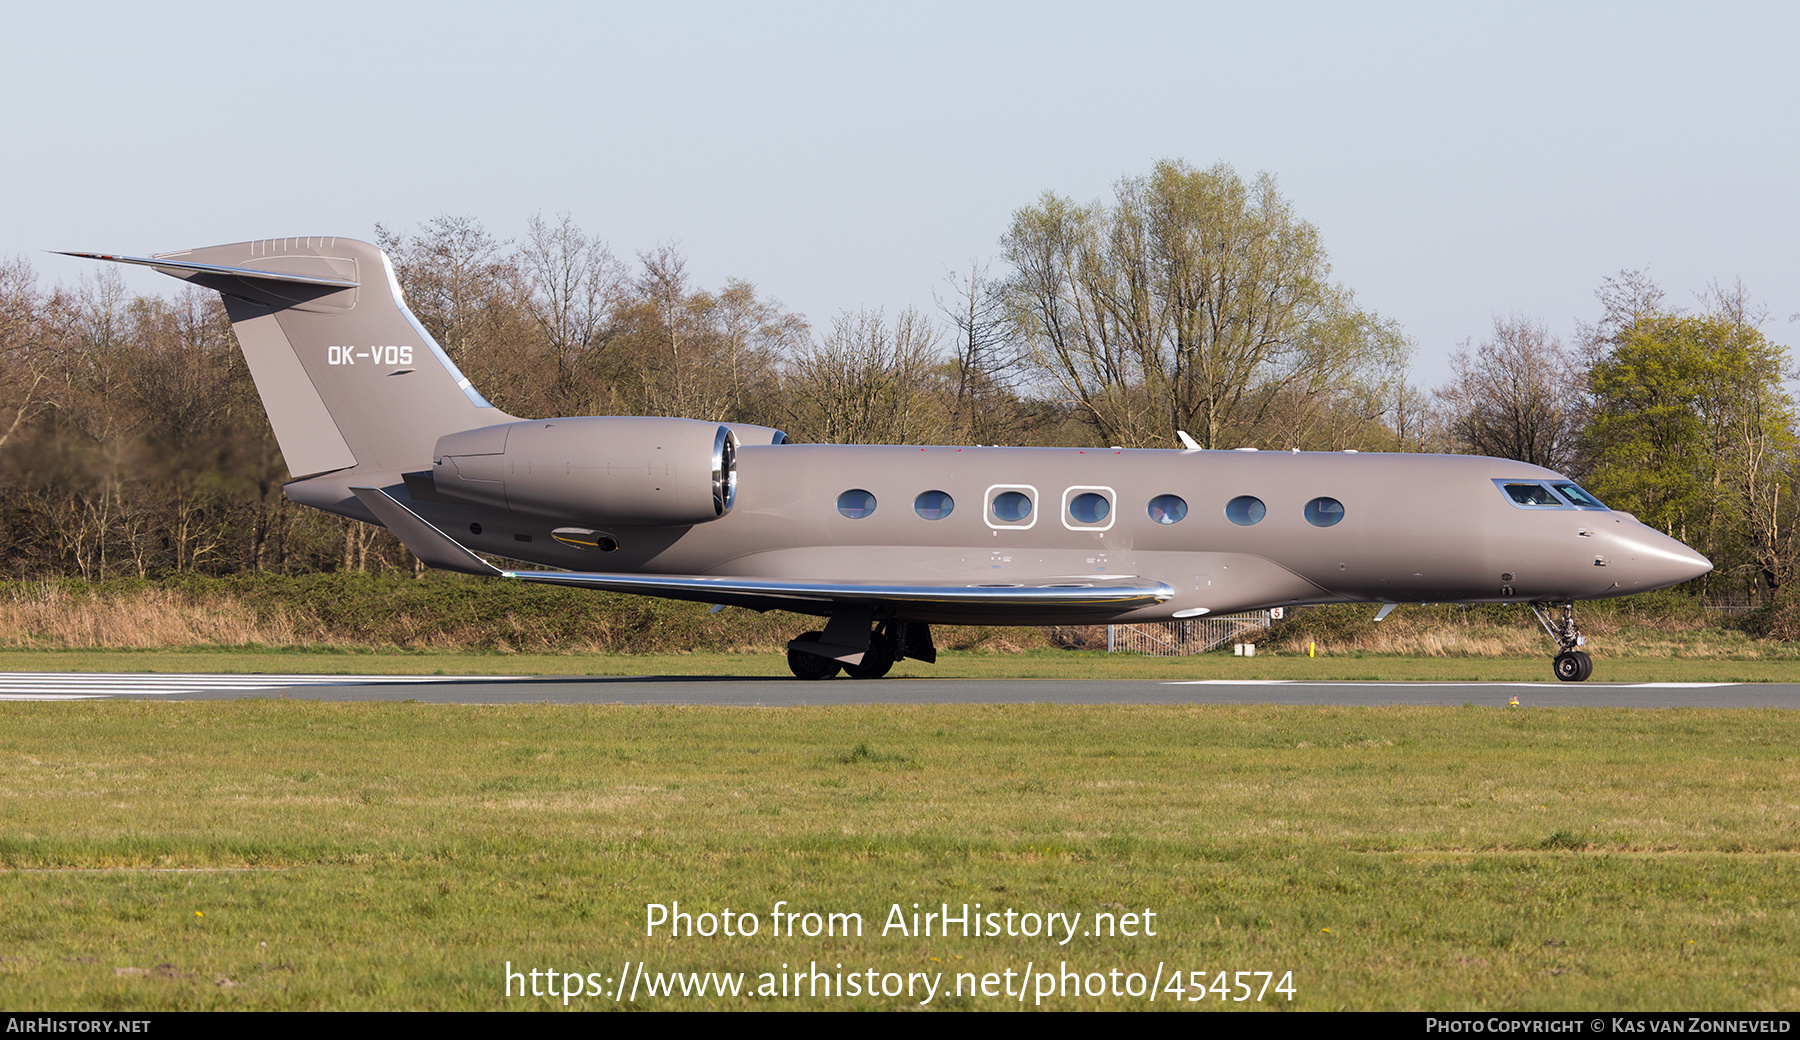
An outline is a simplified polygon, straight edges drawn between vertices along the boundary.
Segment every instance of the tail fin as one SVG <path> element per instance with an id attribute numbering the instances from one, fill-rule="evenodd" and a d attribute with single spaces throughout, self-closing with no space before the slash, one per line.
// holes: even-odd
<path id="1" fill-rule="evenodd" d="M 70 255 L 144 265 L 220 292 L 291 475 L 300 478 L 357 467 L 362 472 L 396 473 L 430 468 L 435 442 L 444 434 L 514 420 L 489 405 L 409 311 L 387 256 L 369 243 L 344 238 L 314 237 L 253 241 L 143 257 L 80 253 Z"/>

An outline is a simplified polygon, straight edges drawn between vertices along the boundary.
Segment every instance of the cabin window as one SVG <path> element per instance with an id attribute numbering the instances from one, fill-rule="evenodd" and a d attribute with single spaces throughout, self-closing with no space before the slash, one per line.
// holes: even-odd
<path id="1" fill-rule="evenodd" d="M 1534 481 L 1504 480 L 1496 479 L 1496 483 L 1514 506 L 1523 509 L 1568 509 L 1571 507 L 1554 493 L 1546 483 Z"/>
<path id="2" fill-rule="evenodd" d="M 1608 509 L 1599 500 L 1574 483 L 1568 482 L 1557 482 L 1552 484 L 1553 488 L 1566 499 L 1578 508 L 1589 509 Z"/>
<path id="3" fill-rule="evenodd" d="M 1253 496 L 1238 496 L 1227 503 L 1225 512 L 1228 520 L 1237 525 L 1250 526 L 1259 522 L 1266 516 L 1266 506 L 1261 500 Z"/>
<path id="4" fill-rule="evenodd" d="M 1070 500 L 1068 508 L 1070 517 L 1079 523 L 1091 525 L 1100 524 L 1110 513 L 1111 505 L 1105 496 L 1090 491 L 1076 496 Z"/>
<path id="5" fill-rule="evenodd" d="M 995 496 L 992 503 L 992 510 L 995 518 L 1006 523 L 1014 523 L 1022 521 L 1031 516 L 1032 504 L 1030 497 L 1018 491 L 1007 491 Z"/>
<path id="6" fill-rule="evenodd" d="M 1319 497 L 1307 503 L 1304 514 L 1307 521 L 1315 527 L 1330 527 L 1344 519 L 1344 507 L 1338 500 L 1328 497 Z"/>
<path id="7" fill-rule="evenodd" d="M 1188 508 L 1186 503 L 1179 495 L 1158 495 L 1149 502 L 1148 515 L 1156 523 L 1165 525 L 1177 523 L 1185 517 Z"/>
<path id="8" fill-rule="evenodd" d="M 870 492 L 860 489 L 844 491 L 837 499 L 837 508 L 841 515 L 851 519 L 862 519 L 872 514 L 876 507 L 876 499 Z"/>
<path id="9" fill-rule="evenodd" d="M 949 516 L 953 509 L 954 503 L 951 495 L 940 490 L 931 490 L 920 494 L 915 498 L 914 508 L 917 515 L 928 520 L 939 520 Z"/>

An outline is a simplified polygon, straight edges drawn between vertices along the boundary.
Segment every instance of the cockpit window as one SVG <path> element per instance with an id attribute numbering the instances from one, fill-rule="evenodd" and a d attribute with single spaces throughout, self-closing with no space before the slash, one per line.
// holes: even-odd
<path id="1" fill-rule="evenodd" d="M 1559 499 L 1543 484 L 1535 483 L 1507 482 L 1502 487 L 1515 504 L 1523 506 L 1538 506 L 1563 507 L 1564 503 Z"/>
<path id="2" fill-rule="evenodd" d="M 1577 485 L 1567 481 L 1543 481 L 1509 480 L 1495 478 L 1494 483 L 1515 507 L 1530 510 L 1552 509 L 1557 510 L 1578 509 L 1606 509 L 1604 505 Z"/>
<path id="3" fill-rule="evenodd" d="M 1578 508 L 1593 509 L 1606 509 L 1603 503 L 1579 486 L 1569 482 L 1557 482 L 1552 485 L 1556 491 Z"/>

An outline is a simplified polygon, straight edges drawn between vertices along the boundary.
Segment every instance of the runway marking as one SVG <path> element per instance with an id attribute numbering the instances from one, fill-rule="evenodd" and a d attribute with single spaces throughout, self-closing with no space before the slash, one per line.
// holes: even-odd
<path id="1" fill-rule="evenodd" d="M 1431 687 L 1510 687 L 1568 689 L 1633 689 L 1656 688 L 1687 689 L 1727 687 L 1745 684 L 1736 682 L 1654 682 L 1632 683 L 1594 683 L 1576 684 L 1557 682 L 1453 682 L 1407 681 L 1385 682 L 1357 680 L 1213 680 L 1164 681 L 1164 685 L 1217 685 L 1240 686 L 1268 685 L 1386 687 L 1420 688 Z"/>
<path id="2" fill-rule="evenodd" d="M 260 674 L 232 675 L 131 673 L 0 673 L 0 701 L 55 701 L 126 697 L 149 697 L 222 690 L 258 691 L 296 687 L 389 684 L 425 684 L 475 680 L 509 681 L 517 677 L 497 676 L 314 675 L 282 675 Z"/>

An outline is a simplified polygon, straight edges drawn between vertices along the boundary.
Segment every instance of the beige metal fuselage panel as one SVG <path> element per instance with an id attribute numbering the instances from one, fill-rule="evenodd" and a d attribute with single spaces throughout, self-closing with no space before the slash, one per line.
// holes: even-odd
<path id="1" fill-rule="evenodd" d="M 1690 551 L 1623 514 L 1605 510 L 1523 510 L 1513 505 L 1493 481 L 1562 479 L 1548 470 L 1505 459 L 1440 455 L 785 444 L 739 450 L 737 503 L 716 521 L 681 528 L 610 529 L 621 549 L 604 554 L 570 548 L 549 537 L 552 526 L 458 506 L 414 505 L 471 549 L 567 569 L 820 580 L 1005 583 L 1059 576 L 1141 576 L 1167 582 L 1176 598 L 1157 606 L 1093 616 L 1137 619 L 1334 600 L 1408 602 L 1585 599 L 1627 594 L 1668 583 L 1638 556 Z M 1033 500 L 1030 516 L 1010 524 L 992 515 L 992 496 L 1015 489 Z M 1084 491 L 1105 496 L 1109 515 L 1092 524 L 1072 518 L 1068 501 Z M 1241 495 L 1259 498 L 1266 511 L 1260 522 L 1243 527 L 1227 518 L 1226 504 Z M 1307 503 L 1322 496 L 1342 502 L 1344 518 L 1327 528 L 1307 522 Z M 955 503 L 948 517 L 927 520 L 913 509 L 918 495 L 945 491 Z M 1164 525 L 1151 518 L 1150 501 L 1160 495 L 1177 495 L 1188 507 L 1182 520 Z M 869 491 L 876 507 L 860 519 L 843 516 L 836 506 L 840 493 Z M 923 620 L 971 620 L 967 611 L 901 609 L 902 616 Z M 979 620 L 1068 621 L 1069 615 L 996 617 L 981 612 Z M 473 515 L 484 517 L 482 536 L 464 534 Z"/>
<path id="2" fill-rule="evenodd" d="M 1629 517 L 1531 483 L 1561 478 L 1523 462 L 1462 456 L 1046 448 L 790 445 L 774 429 L 667 417 L 583 417 L 519 420 L 489 405 L 410 311 L 388 258 L 372 243 L 317 237 L 264 239 L 147 256 L 81 252 L 94 259 L 145 266 L 221 292 L 290 472 L 292 501 L 394 528 L 421 559 L 451 571 L 831 615 L 841 634 L 877 618 L 978 623 L 1143 620 L 1320 601 L 1461 602 L 1595 599 L 1673 585 L 1711 569 L 1702 556 Z M 505 557 L 561 570 L 502 572 L 471 553 Z M 1031 511 L 1005 515 L 993 507 L 997 495 L 1028 497 Z M 924 492 L 948 494 L 954 508 L 914 509 Z M 1228 504 L 1244 495 L 1258 500 L 1252 515 L 1228 516 Z M 1181 506 L 1160 516 L 1151 515 L 1156 496 L 1179 496 Z M 861 508 L 838 508 L 845 491 L 867 493 Z M 1308 519 L 1308 503 L 1329 499 L 1329 509 Z M 1523 480 L 1514 495 L 1496 484 Z"/>

